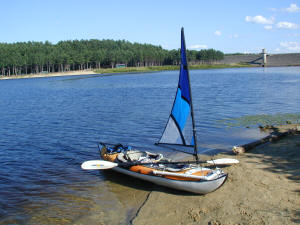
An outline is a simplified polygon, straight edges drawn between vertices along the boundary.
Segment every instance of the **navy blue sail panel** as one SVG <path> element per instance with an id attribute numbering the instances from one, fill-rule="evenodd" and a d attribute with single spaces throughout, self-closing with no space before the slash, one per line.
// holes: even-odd
<path id="1" fill-rule="evenodd" d="M 183 34 L 182 33 L 181 48 L 181 59 L 180 72 L 178 86 L 175 99 L 173 105 L 172 111 L 166 126 L 159 143 L 170 144 L 176 144 L 188 146 L 194 146 L 193 135 L 193 131 L 191 111 L 191 96 L 190 92 L 188 72 L 186 56 L 185 46 Z"/>
<path id="2" fill-rule="evenodd" d="M 186 56 L 185 44 L 184 39 L 184 35 L 182 31 L 181 36 L 181 64 L 180 68 L 179 85 L 180 90 L 181 88 L 183 98 L 185 98 L 190 104 L 191 99 L 190 92 L 188 72 Z"/>
<path id="3" fill-rule="evenodd" d="M 190 92 L 188 76 L 187 66 L 185 66 L 181 64 L 180 69 L 180 74 L 178 88 L 180 88 L 182 97 L 186 99 L 186 101 L 190 104 L 191 99 L 190 96 Z"/>

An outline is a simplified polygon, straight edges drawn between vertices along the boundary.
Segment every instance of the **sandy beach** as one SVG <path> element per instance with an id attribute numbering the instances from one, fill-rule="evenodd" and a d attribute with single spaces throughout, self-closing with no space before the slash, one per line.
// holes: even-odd
<path id="1" fill-rule="evenodd" d="M 32 78 L 49 77 L 67 76 L 76 75 L 84 75 L 95 74 L 95 72 L 91 70 L 80 70 L 76 71 L 72 71 L 62 72 L 48 73 L 32 74 L 24 75 L 20 75 L 14 76 L 16 75 L 8 76 L 0 76 L 0 80 L 3 79 L 3 80 L 8 79 L 15 79 Z"/>
<path id="2" fill-rule="evenodd" d="M 155 190 L 150 192 L 148 198 L 137 214 L 132 223 L 136 225 L 147 224 L 214 224 L 216 225 L 225 224 L 295 224 L 300 223 L 300 145 L 300 135 L 293 135 L 285 138 L 277 142 L 267 144 L 256 148 L 248 153 L 236 156 L 229 155 L 240 160 L 240 164 L 224 168 L 229 175 L 228 179 L 222 187 L 214 192 L 206 195 L 196 195 L 187 193 L 183 193 L 160 187 Z M 224 154 L 216 156 L 219 158 L 229 156 Z"/>

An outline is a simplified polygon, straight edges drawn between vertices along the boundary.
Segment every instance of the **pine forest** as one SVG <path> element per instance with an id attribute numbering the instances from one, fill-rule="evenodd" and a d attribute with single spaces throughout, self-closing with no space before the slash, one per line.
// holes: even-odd
<path id="1" fill-rule="evenodd" d="M 123 40 L 99 40 L 94 39 L 90 40 L 83 40 L 61 41 L 54 45 L 48 41 L 44 42 L 28 42 L 6 43 L 0 43 L 0 76 L 8 76 L 29 74 L 72 71 L 79 70 L 106 68 L 114 68 L 116 65 L 121 64 L 127 67 L 139 67 L 154 66 L 175 65 L 179 65 L 179 50 L 167 50 L 159 46 L 148 44 L 133 43 Z M 187 51 L 188 60 L 190 64 L 212 64 L 224 58 L 223 52 L 212 49 L 199 50 L 201 51 L 191 50 Z"/>

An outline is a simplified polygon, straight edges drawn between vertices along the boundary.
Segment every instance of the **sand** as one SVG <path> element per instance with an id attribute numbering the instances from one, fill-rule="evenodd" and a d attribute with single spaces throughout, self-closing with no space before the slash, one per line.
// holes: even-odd
<path id="1" fill-rule="evenodd" d="M 235 156 L 231 155 L 230 157 L 234 157 L 240 160 L 240 164 L 224 168 L 224 171 L 228 172 L 229 177 L 223 186 L 214 192 L 204 195 L 197 195 L 175 191 L 166 188 L 160 187 L 150 192 L 147 200 L 140 209 L 136 217 L 132 220 L 132 224 L 138 225 L 145 224 L 149 225 L 154 224 L 217 224 L 281 224 L 296 224 L 300 222 L 300 135 L 295 135 L 283 139 L 277 142 L 264 145 L 242 155 Z M 216 156 L 219 158 L 229 156 L 224 154 Z"/>
<path id="2" fill-rule="evenodd" d="M 0 80 L 3 79 L 3 80 L 8 79 L 15 79 L 32 78 L 49 77 L 65 76 L 78 75 L 84 75 L 95 74 L 95 72 L 91 70 L 79 70 L 77 71 L 60 72 L 50 73 L 45 73 L 35 74 L 21 75 L 13 76 L 15 75 L 9 76 L 0 76 Z"/>

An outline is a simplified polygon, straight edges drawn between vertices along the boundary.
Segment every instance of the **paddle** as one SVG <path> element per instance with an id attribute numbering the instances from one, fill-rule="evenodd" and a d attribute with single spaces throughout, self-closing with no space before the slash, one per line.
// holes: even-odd
<path id="1" fill-rule="evenodd" d="M 161 162 L 148 163 L 138 162 L 118 163 L 102 160 L 89 160 L 91 161 L 86 161 L 82 163 L 81 168 L 85 170 L 95 170 L 110 169 L 119 166 L 123 167 L 127 167 L 137 165 L 142 165 L 161 164 L 187 164 L 196 163 L 196 161 L 192 161 L 172 162 L 165 162 L 167 161 Z M 230 165 L 239 163 L 239 161 L 235 159 L 227 158 L 223 158 L 219 159 L 206 161 L 200 161 L 197 163 L 206 163 L 214 165 Z"/>

